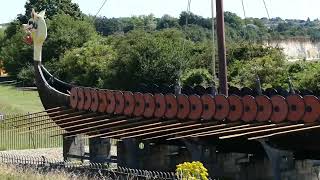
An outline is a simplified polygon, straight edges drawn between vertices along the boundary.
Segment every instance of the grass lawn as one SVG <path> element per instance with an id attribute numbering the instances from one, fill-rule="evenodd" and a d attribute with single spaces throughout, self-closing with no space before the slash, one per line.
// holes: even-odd
<path id="1" fill-rule="evenodd" d="M 53 138 L 49 136 L 58 133 L 54 132 L 49 133 L 36 131 L 21 134 L 21 132 L 27 131 L 31 130 L 46 127 L 44 126 L 35 127 L 30 129 L 26 128 L 23 128 L 15 130 L 11 124 L 0 124 L 0 150 L 21 149 L 43 148 L 56 147 L 60 147 L 62 143 L 61 137 L 57 137 Z M 37 91 L 24 91 L 20 90 L 13 86 L 4 85 L 0 85 L 0 114 L 25 114 L 29 112 L 38 112 L 44 110 Z M 28 123 L 31 121 L 36 121 L 40 118 L 34 118 L 30 116 L 31 119 L 26 119 L 18 122 L 23 124 Z M 52 125 L 51 123 L 46 126 Z M 15 121 L 19 119 L 13 119 Z"/>
<path id="2" fill-rule="evenodd" d="M 37 91 L 26 91 L 18 90 L 16 87 L 12 86 L 0 85 L 0 113 L 5 114 L 14 114 L 21 113 L 34 112 L 38 112 L 43 110 L 43 106 L 42 105 Z"/>

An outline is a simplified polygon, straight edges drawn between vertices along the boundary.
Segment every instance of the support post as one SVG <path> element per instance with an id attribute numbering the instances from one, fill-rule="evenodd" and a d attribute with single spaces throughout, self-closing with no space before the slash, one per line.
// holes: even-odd
<path id="1" fill-rule="evenodd" d="M 218 47 L 219 67 L 219 83 L 220 93 L 225 95 L 228 96 L 227 76 L 227 67 L 226 58 L 225 39 L 224 20 L 223 1 L 224 0 L 216 0 L 216 6 L 217 18 L 216 16 L 217 24 L 217 35 Z"/>
<path id="2" fill-rule="evenodd" d="M 109 138 L 103 138 L 97 137 L 95 138 L 91 138 L 89 141 L 89 146 L 90 162 L 97 163 L 104 163 L 109 162 L 109 161 L 111 157 L 111 144 L 112 146 L 111 139 Z"/>
<path id="3" fill-rule="evenodd" d="M 153 171 L 173 171 L 176 167 L 176 158 L 171 156 L 173 152 L 176 152 L 178 148 L 176 146 L 172 146 L 163 144 L 155 144 L 147 142 L 141 142 L 135 139 L 126 139 L 123 141 L 118 142 L 117 147 L 117 154 L 118 152 L 117 158 L 119 166 L 127 167 L 135 169 L 143 169 Z"/>
<path id="4" fill-rule="evenodd" d="M 127 167 L 135 169 L 139 168 L 140 160 L 138 149 L 138 144 L 136 140 L 134 139 L 126 139 L 122 141 L 119 141 L 117 144 L 117 164 L 120 166 Z"/>
<path id="5" fill-rule="evenodd" d="M 63 134 L 63 153 L 64 161 L 83 160 L 85 153 L 84 145 L 84 141 L 81 134 L 73 137 L 65 137 Z"/>
<path id="6" fill-rule="evenodd" d="M 265 140 L 259 140 L 265 151 L 271 164 L 272 172 L 273 172 L 274 180 L 281 180 L 281 176 L 282 166 L 284 166 L 284 162 L 286 166 L 291 166 L 292 168 L 294 160 L 293 159 L 293 154 L 290 152 L 277 149 L 272 147 L 265 142 Z M 286 162 L 282 161 L 285 159 Z"/>
<path id="7" fill-rule="evenodd" d="M 222 171 L 218 164 L 217 159 L 216 148 L 215 146 L 204 143 L 199 143 L 199 140 L 195 141 L 194 141 L 190 139 L 183 139 L 183 141 L 187 148 L 191 156 L 191 160 L 194 161 L 198 161 L 202 162 L 205 167 L 207 168 L 209 175 L 213 175 L 216 177 L 221 177 L 222 175 L 221 173 Z"/>

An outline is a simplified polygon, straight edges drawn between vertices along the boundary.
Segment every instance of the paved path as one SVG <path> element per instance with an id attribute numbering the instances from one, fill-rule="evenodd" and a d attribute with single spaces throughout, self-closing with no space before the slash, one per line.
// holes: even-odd
<path id="1" fill-rule="evenodd" d="M 0 153 L 13 154 L 13 155 L 24 156 L 31 156 L 36 157 L 43 156 L 47 158 L 47 159 L 51 159 L 56 160 L 63 161 L 63 149 L 61 148 L 47 148 L 43 149 L 36 149 L 18 150 L 0 151 Z M 112 146 L 111 153 L 112 155 L 116 156 L 116 146 Z M 85 146 L 85 152 L 89 153 L 89 147 L 87 146 Z"/>

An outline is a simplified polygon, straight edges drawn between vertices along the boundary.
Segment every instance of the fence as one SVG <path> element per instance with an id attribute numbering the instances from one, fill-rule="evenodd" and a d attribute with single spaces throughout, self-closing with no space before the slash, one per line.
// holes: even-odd
<path id="1" fill-rule="evenodd" d="M 74 174 L 83 175 L 93 178 L 100 179 L 105 179 L 108 177 L 110 177 L 106 179 L 122 179 L 149 180 L 155 179 L 164 180 L 173 180 L 177 179 L 175 173 L 171 172 L 164 172 L 141 170 L 137 169 L 133 169 L 122 167 L 110 168 L 107 164 L 91 163 L 67 162 L 61 162 L 56 160 L 48 159 L 44 157 L 37 157 L 13 155 L 8 154 L 0 153 L 0 164 L 14 165 L 18 166 L 22 168 L 32 168 L 37 170 L 41 172 L 46 172 L 58 170 L 60 171 L 69 172 Z"/>
<path id="2" fill-rule="evenodd" d="M 61 134 L 65 131 L 58 127 L 49 117 L 45 112 L 39 112 L 41 113 L 24 114 L 4 115 L 0 117 L 0 150 L 13 150 L 30 149 L 47 148 L 62 147 L 63 140 Z M 85 144 L 88 144 L 87 139 Z"/>

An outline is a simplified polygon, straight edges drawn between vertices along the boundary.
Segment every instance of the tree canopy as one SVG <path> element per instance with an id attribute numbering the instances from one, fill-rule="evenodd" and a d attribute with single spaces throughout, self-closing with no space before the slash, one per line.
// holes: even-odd
<path id="1" fill-rule="evenodd" d="M 26 21 L 30 18 L 32 9 L 35 9 L 36 12 L 39 12 L 43 10 L 46 10 L 46 18 L 50 19 L 54 16 L 58 14 L 65 14 L 75 18 L 79 18 L 83 17 L 83 15 L 79 8 L 78 4 L 74 3 L 73 4 L 71 0 L 28 0 L 25 5 L 25 14 L 21 15 L 18 16 L 18 18 L 22 23 L 26 23 Z"/>
<path id="2" fill-rule="evenodd" d="M 128 90 L 133 89 L 140 83 L 151 84 L 175 84 L 179 82 L 185 85 L 194 85 L 201 84 L 207 86 L 215 81 L 212 69 L 213 49 L 218 48 L 212 44 L 212 19 L 199 16 L 192 13 L 182 12 L 178 18 L 167 15 L 157 18 L 152 14 L 139 16 L 116 18 L 99 17 L 94 21 L 82 14 L 78 6 L 69 0 L 45 0 L 41 1 L 31 0 L 26 3 L 26 15 L 20 15 L 17 20 L 13 21 L 4 32 L 0 33 L 0 57 L 7 72 L 12 76 L 24 81 L 32 83 L 32 47 L 26 45 L 21 41 L 24 34 L 20 24 L 28 19 L 32 6 L 37 10 L 47 9 L 48 36 L 43 49 L 43 58 L 46 65 L 56 75 L 61 79 L 80 85 L 107 88 Z M 320 92 L 319 77 L 319 63 L 309 63 L 305 62 L 287 63 L 281 49 L 264 46 L 263 41 L 275 38 L 284 38 L 301 36 L 310 37 L 315 40 L 320 38 L 320 20 L 284 20 L 280 18 L 267 19 L 263 18 L 251 18 L 243 19 L 231 12 L 225 12 L 228 68 L 228 76 L 230 85 L 241 87 L 245 86 L 254 87 L 255 78 L 259 75 L 263 88 L 279 86 L 288 87 L 287 80 L 291 76 L 296 87 L 307 88 L 316 92 Z M 218 74 L 218 65 L 215 70 Z"/>

